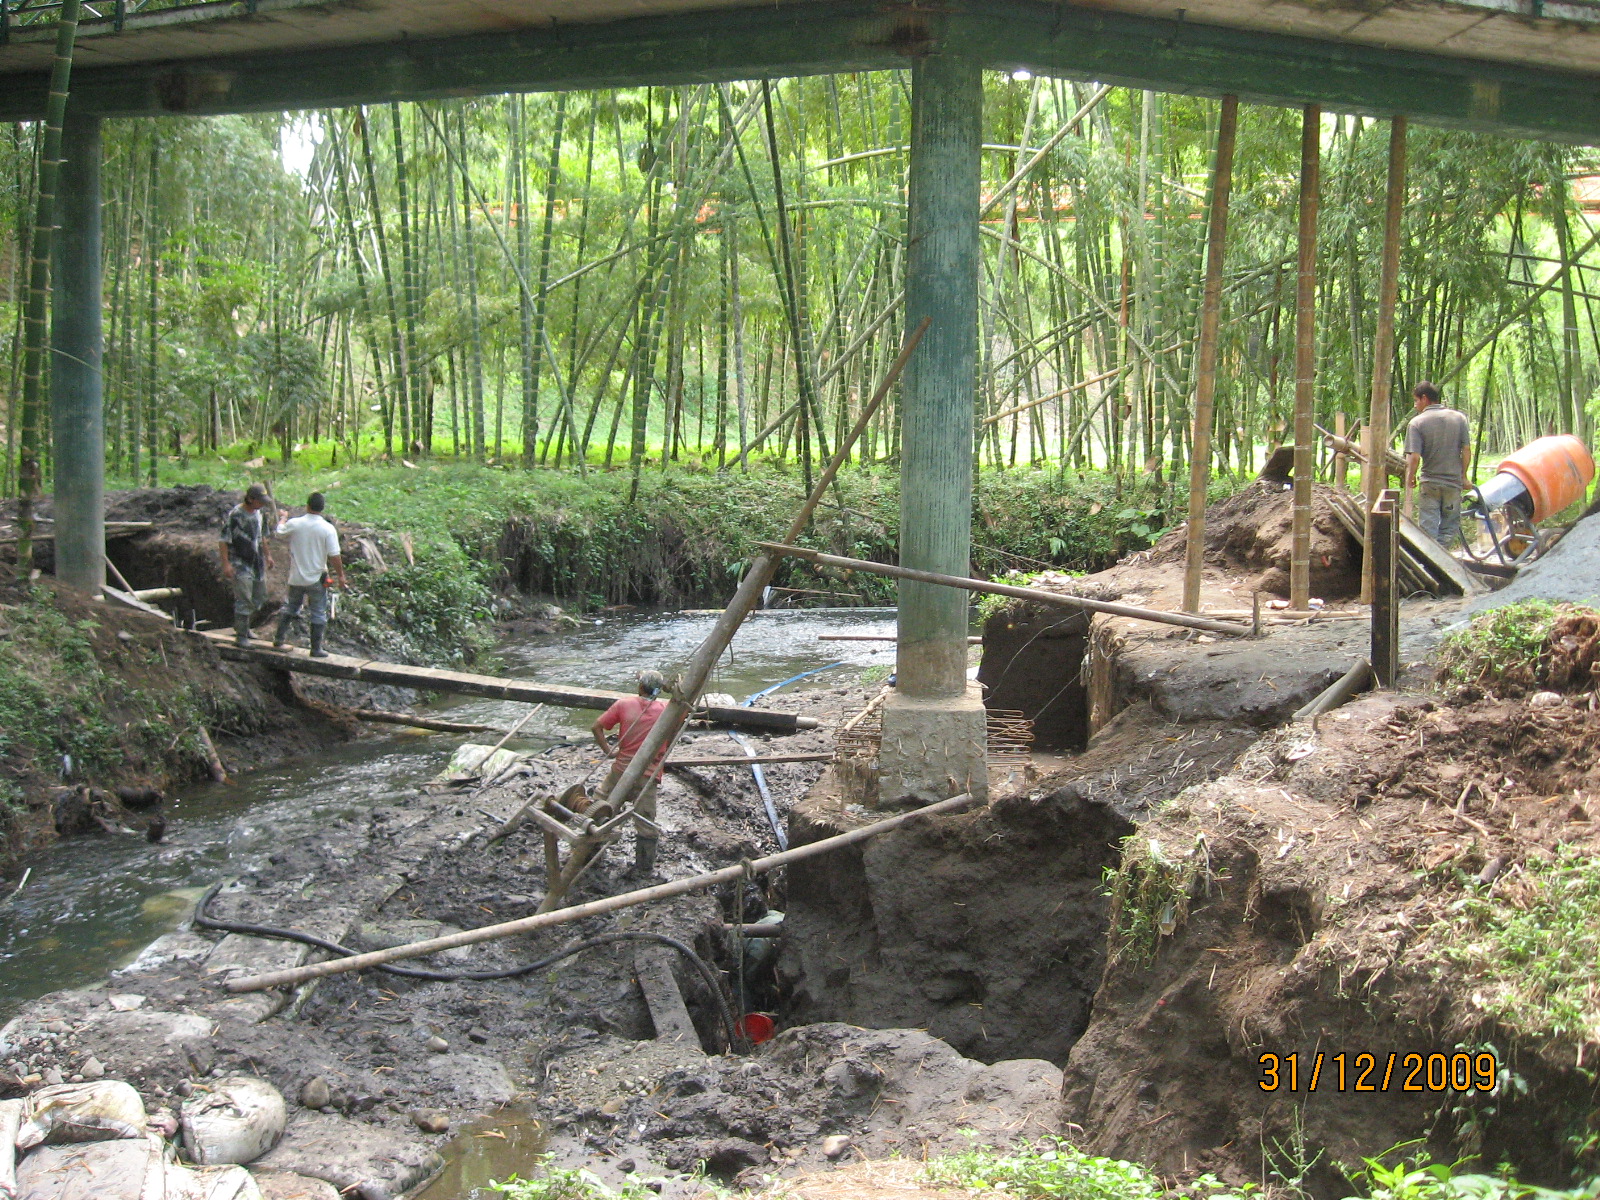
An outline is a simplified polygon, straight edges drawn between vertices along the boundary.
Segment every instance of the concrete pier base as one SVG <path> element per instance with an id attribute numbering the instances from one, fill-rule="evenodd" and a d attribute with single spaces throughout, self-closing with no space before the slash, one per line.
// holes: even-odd
<path id="1" fill-rule="evenodd" d="M 978 685 L 970 684 L 963 695 L 934 698 L 912 697 L 897 693 L 888 700 L 883 712 L 878 785 L 879 807 L 894 808 L 931 803 L 966 792 L 987 800 L 988 790 L 986 712 Z"/>

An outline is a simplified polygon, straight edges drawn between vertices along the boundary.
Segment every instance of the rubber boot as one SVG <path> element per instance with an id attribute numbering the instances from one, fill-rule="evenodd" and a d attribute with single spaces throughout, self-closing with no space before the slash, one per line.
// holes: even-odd
<path id="1" fill-rule="evenodd" d="M 310 657 L 317 658 L 325 658 L 329 656 L 324 647 L 324 642 L 326 626 L 321 624 L 311 624 L 310 629 Z"/>
<path id="2" fill-rule="evenodd" d="M 288 638 L 293 617 L 284 614 L 279 619 L 273 644 L 273 649 L 282 651 L 289 648 Z"/>
<path id="3" fill-rule="evenodd" d="M 241 615 L 235 615 L 234 628 L 236 636 L 236 645 L 241 648 L 247 648 L 251 643 L 249 618 Z"/>
<path id="4" fill-rule="evenodd" d="M 643 877 L 652 876 L 655 872 L 658 843 L 658 839 L 653 837 L 636 837 L 635 858 L 631 874 Z"/>

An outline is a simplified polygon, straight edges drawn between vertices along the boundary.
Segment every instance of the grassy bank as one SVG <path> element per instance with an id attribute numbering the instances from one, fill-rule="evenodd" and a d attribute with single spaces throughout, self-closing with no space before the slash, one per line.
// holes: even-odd
<path id="1" fill-rule="evenodd" d="M 292 504 L 314 489 L 327 492 L 332 517 L 405 535 L 407 567 L 429 571 L 434 593 L 459 580 L 468 591 L 446 599 L 469 608 L 483 601 L 477 586 L 557 596 L 576 607 L 718 603 L 726 598 L 756 542 L 782 536 L 804 496 L 800 472 L 769 466 L 743 473 L 717 473 L 690 467 L 646 474 L 630 503 L 628 473 L 505 470 L 466 463 L 424 463 L 415 467 L 376 465 L 298 470 L 272 477 L 276 494 Z M 1099 472 L 987 471 L 978 480 L 973 523 L 974 568 L 985 573 L 1044 568 L 1094 570 L 1148 545 L 1173 521 L 1180 499 L 1147 477 L 1131 485 Z M 840 477 L 804 543 L 844 556 L 888 561 L 895 557 L 899 522 L 898 477 L 889 470 L 857 470 Z M 892 585 L 880 579 L 838 579 L 790 562 L 781 585 L 842 593 L 875 603 L 893 597 Z M 182 481 L 239 489 L 251 474 L 235 464 L 193 463 Z"/>

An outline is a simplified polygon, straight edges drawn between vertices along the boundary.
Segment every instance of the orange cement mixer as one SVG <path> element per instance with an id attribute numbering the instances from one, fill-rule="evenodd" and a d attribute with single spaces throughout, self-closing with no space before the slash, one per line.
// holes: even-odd
<path id="1" fill-rule="evenodd" d="M 1471 490 L 1463 507 L 1464 524 L 1474 528 L 1475 534 L 1464 539 L 1468 554 L 1480 561 L 1491 557 L 1509 565 L 1527 561 L 1540 554 L 1545 545 L 1536 526 L 1583 498 L 1596 473 L 1596 464 L 1588 448 L 1572 434 L 1541 437 L 1502 460 L 1493 478 Z"/>

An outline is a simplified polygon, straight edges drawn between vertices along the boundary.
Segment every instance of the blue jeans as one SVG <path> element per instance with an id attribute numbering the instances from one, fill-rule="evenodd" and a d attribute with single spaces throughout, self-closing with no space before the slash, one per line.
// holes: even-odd
<path id="1" fill-rule="evenodd" d="M 1451 485 L 1442 485 L 1423 482 L 1419 486 L 1418 509 L 1418 523 L 1422 530 L 1443 546 L 1449 547 L 1459 540 L 1461 513 L 1461 488 Z"/>
<path id="2" fill-rule="evenodd" d="M 315 626 L 327 625 L 328 619 L 328 591 L 324 585 L 295 586 L 291 584 L 288 588 L 287 600 L 283 612 L 284 617 L 291 620 L 299 617 L 303 606 L 309 602 L 307 619 L 310 625 Z"/>

